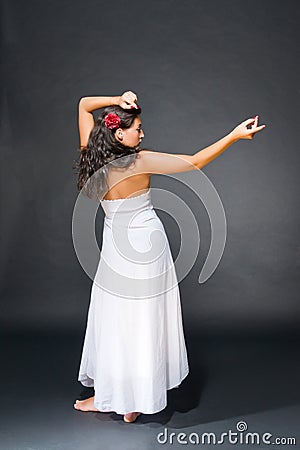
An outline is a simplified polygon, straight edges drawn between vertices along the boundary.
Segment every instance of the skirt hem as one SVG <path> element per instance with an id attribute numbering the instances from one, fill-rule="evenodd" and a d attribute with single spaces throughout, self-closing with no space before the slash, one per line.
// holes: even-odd
<path id="1" fill-rule="evenodd" d="M 134 407 L 134 411 L 131 410 L 121 411 L 118 407 L 114 408 L 113 405 L 107 406 L 107 412 L 115 412 L 117 414 L 123 414 L 121 415 L 127 414 L 131 412 L 137 411 L 142 413 L 143 414 L 154 414 L 159 412 L 166 408 L 168 402 L 164 402 L 164 404 L 150 410 L 146 410 L 142 411 L 143 408 Z M 174 388 L 178 388 L 182 382 L 187 376 L 189 373 L 189 367 L 187 367 L 186 370 L 181 378 L 179 382 L 177 382 L 171 386 L 170 387 L 166 387 L 166 391 L 170 390 Z M 83 380 L 78 380 L 83 386 L 88 387 L 94 387 L 93 385 L 89 384 Z M 94 404 L 97 409 L 101 410 L 101 412 L 106 412 L 100 405 L 99 402 L 94 402 Z M 97 406 L 98 403 L 99 407 L 99 409 Z"/>

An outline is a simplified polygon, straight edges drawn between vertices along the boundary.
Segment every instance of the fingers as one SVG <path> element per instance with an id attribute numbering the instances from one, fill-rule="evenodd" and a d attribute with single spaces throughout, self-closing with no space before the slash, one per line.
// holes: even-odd
<path id="1" fill-rule="evenodd" d="M 256 119 L 256 118 L 257 116 L 257 121 L 258 120 L 258 116 L 257 115 L 255 118 L 251 118 L 244 121 L 243 124 L 246 126 L 250 125 L 251 123 L 255 123 Z M 257 125 L 257 122 L 256 123 Z"/>
<path id="2" fill-rule="evenodd" d="M 259 131 L 260 131 L 266 127 L 266 125 L 262 125 L 258 127 L 255 127 L 257 128 L 250 130 L 255 133 Z"/>
<path id="3" fill-rule="evenodd" d="M 255 117 L 248 119 L 245 121 L 243 123 L 244 126 L 248 127 L 249 133 L 250 134 L 255 133 L 262 130 L 267 125 L 264 125 L 258 126 L 259 116 L 255 116 Z"/>
<path id="4" fill-rule="evenodd" d="M 125 103 L 124 108 L 125 106 L 128 108 L 134 107 L 138 109 L 138 107 L 136 103 L 137 99 L 136 93 L 135 95 L 132 91 L 127 91 L 122 94 L 122 99 Z"/>
<path id="5" fill-rule="evenodd" d="M 136 93 L 135 95 L 132 91 L 128 91 L 124 94 L 128 94 L 133 100 L 134 101 L 138 100 L 137 99 Z"/>
<path id="6" fill-rule="evenodd" d="M 266 126 L 267 125 L 262 125 L 260 126 L 255 128 L 251 128 L 251 130 L 249 130 L 249 134 L 248 137 L 249 139 L 253 139 L 254 135 L 258 132 L 265 128 Z"/>

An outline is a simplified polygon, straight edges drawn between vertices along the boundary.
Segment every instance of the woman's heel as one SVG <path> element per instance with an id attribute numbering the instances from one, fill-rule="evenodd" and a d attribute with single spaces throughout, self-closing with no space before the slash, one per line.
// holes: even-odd
<path id="1" fill-rule="evenodd" d="M 123 418 L 126 423 L 130 423 L 134 422 L 137 418 L 137 417 L 143 413 L 140 412 L 135 412 L 131 413 L 125 414 Z"/>

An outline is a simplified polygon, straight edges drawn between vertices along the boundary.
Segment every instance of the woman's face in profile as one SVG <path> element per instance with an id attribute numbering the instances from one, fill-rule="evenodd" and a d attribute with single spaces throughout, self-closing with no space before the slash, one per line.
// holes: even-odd
<path id="1" fill-rule="evenodd" d="M 144 137 L 144 133 L 142 129 L 142 125 L 141 121 L 140 116 L 137 116 L 132 124 L 130 128 L 124 129 L 122 129 L 123 133 L 123 138 L 122 143 L 127 146 L 134 148 L 138 148 L 141 142 Z"/>

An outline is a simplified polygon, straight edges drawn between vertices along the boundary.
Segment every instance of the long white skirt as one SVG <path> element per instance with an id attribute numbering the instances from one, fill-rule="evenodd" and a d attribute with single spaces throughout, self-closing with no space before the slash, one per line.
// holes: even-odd
<path id="1" fill-rule="evenodd" d="M 130 199 L 102 200 L 101 205 L 105 213 L 101 254 L 97 270 L 91 291 L 91 296 L 78 379 L 84 386 L 94 387 L 95 393 L 94 405 L 99 411 L 112 411 L 121 414 L 137 411 L 148 414 L 156 413 L 167 406 L 167 390 L 177 387 L 189 372 L 188 361 L 183 329 L 179 287 L 169 243 L 162 223 L 156 213 L 151 202 L 150 189 L 146 193 Z"/>

